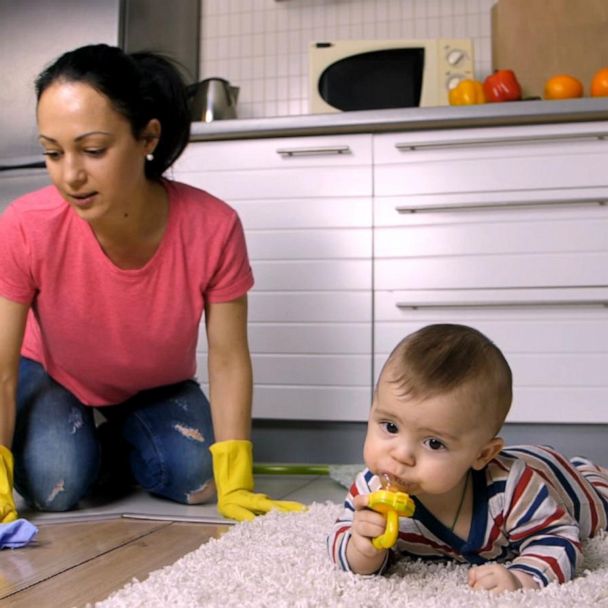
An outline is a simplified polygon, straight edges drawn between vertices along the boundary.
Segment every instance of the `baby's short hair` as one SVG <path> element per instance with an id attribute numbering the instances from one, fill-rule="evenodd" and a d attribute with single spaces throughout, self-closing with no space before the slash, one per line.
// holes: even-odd
<path id="1" fill-rule="evenodd" d="M 396 384 L 406 397 L 425 398 L 441 393 L 447 393 L 465 385 L 483 408 L 496 422 L 496 432 L 502 425 L 510 409 L 512 398 L 512 373 L 509 365 L 499 348 L 481 332 L 471 327 L 457 324 L 435 324 L 426 326 L 402 339 L 389 356 L 382 371 L 381 377 L 390 372 L 389 382 Z"/>

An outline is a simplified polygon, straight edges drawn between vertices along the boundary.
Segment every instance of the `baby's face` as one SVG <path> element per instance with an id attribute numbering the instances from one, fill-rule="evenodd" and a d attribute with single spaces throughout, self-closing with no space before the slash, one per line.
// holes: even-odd
<path id="1" fill-rule="evenodd" d="M 490 425 L 480 417 L 479 409 L 467 400 L 468 391 L 458 390 L 421 399 L 405 397 L 399 391 L 398 387 L 381 378 L 370 413 L 364 449 L 364 458 L 367 468 L 379 475 L 385 473 L 399 480 L 404 491 L 422 498 L 426 495 L 439 495 L 448 493 L 457 486 L 470 468 L 481 468 L 488 462 L 484 448 L 493 437 Z"/>

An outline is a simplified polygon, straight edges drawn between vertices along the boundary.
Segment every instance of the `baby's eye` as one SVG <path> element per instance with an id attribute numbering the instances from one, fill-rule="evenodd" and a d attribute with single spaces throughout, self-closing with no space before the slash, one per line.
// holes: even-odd
<path id="1" fill-rule="evenodd" d="M 384 422 L 382 424 L 385 430 L 390 434 L 397 434 L 399 430 L 398 426 L 395 423 L 391 422 Z"/>
<path id="2" fill-rule="evenodd" d="M 446 449 L 446 448 L 445 444 L 441 441 L 435 438 L 430 438 L 425 441 L 425 443 L 430 450 L 435 451 Z"/>

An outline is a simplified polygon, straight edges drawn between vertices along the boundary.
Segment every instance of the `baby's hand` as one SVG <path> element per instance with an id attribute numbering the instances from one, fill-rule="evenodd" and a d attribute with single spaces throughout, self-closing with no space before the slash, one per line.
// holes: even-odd
<path id="1" fill-rule="evenodd" d="M 386 522 L 385 517 L 381 514 L 368 508 L 368 495 L 358 495 L 354 499 L 355 512 L 351 529 L 351 536 L 347 548 L 347 559 L 352 570 L 360 574 L 368 574 L 378 571 L 384 560 L 386 550 L 377 550 L 372 543 L 372 539 L 384 533 Z"/>
<path id="2" fill-rule="evenodd" d="M 520 572 L 510 570 L 498 563 L 490 563 L 471 568 L 468 573 L 468 582 L 469 586 L 476 590 L 487 590 L 493 593 L 501 593 L 507 591 L 514 591 L 523 588 L 538 588 L 538 586 L 530 576 Z"/>
<path id="3" fill-rule="evenodd" d="M 383 552 L 375 548 L 372 544 L 372 539 L 384 533 L 386 524 L 386 520 L 385 516 L 375 511 L 368 508 L 369 497 L 366 495 L 359 495 L 354 498 L 355 513 L 351 530 L 351 540 L 355 545 L 360 553 L 371 557 Z"/>

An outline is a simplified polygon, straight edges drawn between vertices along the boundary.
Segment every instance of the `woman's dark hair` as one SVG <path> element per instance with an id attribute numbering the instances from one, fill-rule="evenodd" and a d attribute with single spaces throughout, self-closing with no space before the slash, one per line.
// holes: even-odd
<path id="1" fill-rule="evenodd" d="M 177 160 L 189 141 L 190 127 L 190 114 L 185 84 L 180 74 L 171 61 L 155 53 L 145 52 L 126 54 L 120 48 L 102 44 L 79 47 L 62 55 L 39 75 L 35 82 L 37 101 L 49 86 L 58 81 L 86 83 L 107 97 L 115 109 L 129 121 L 135 138 L 139 138 L 144 128 L 151 119 L 158 119 L 161 125 L 161 134 L 152 160 L 145 163 L 145 173 L 148 178 L 157 180 Z"/>

